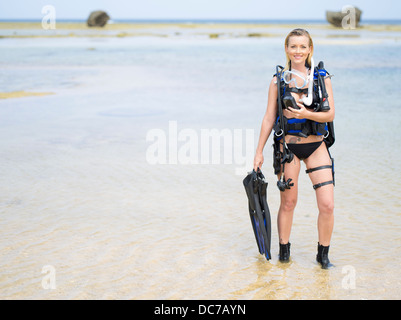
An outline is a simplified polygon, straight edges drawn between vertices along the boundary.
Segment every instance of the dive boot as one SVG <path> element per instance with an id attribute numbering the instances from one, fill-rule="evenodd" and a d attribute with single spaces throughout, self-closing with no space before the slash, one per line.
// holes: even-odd
<path id="1" fill-rule="evenodd" d="M 324 246 L 319 244 L 321 243 L 318 243 L 318 252 L 316 258 L 317 262 L 321 264 L 322 269 L 327 269 L 331 266 L 332 266 L 328 257 L 329 247 L 331 246 Z"/>
<path id="2" fill-rule="evenodd" d="M 279 260 L 282 262 L 289 262 L 290 254 L 290 245 L 292 245 L 288 242 L 287 244 L 279 244 L 280 248 L 279 253 Z"/>

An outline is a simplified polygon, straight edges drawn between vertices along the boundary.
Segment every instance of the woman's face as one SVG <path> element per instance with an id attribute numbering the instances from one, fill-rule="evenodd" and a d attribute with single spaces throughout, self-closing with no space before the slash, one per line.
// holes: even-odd
<path id="1" fill-rule="evenodd" d="M 296 64 L 300 64 L 304 65 L 306 60 L 308 56 L 311 51 L 311 47 L 309 45 L 309 39 L 307 36 L 301 35 L 303 36 L 291 36 L 288 41 L 288 46 L 286 46 L 285 50 L 287 54 L 291 61 L 292 65 Z"/>

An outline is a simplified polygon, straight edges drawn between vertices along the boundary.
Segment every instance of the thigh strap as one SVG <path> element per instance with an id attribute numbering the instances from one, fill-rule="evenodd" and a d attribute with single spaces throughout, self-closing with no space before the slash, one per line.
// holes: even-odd
<path id="1" fill-rule="evenodd" d="M 313 185 L 313 187 L 315 190 L 323 186 L 331 184 L 334 184 L 334 181 L 332 180 L 328 181 L 325 182 L 321 183 L 320 183 Z"/>
<path id="2" fill-rule="evenodd" d="M 308 169 L 304 172 L 309 173 L 316 171 L 324 169 L 332 169 L 333 180 L 328 181 L 320 183 L 313 185 L 313 187 L 315 190 L 323 186 L 331 184 L 335 185 L 334 179 L 334 175 L 333 164 L 332 165 L 325 165 L 313 168 Z M 333 160 L 335 159 L 331 159 L 333 163 Z"/>
<path id="3" fill-rule="evenodd" d="M 308 173 L 323 169 L 331 169 L 332 167 L 332 165 L 323 165 L 325 166 L 321 166 L 313 168 L 308 169 L 304 172 Z"/>

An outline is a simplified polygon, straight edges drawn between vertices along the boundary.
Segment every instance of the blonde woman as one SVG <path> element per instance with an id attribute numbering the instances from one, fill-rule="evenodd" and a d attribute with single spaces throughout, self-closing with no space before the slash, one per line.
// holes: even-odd
<path id="1" fill-rule="evenodd" d="M 293 29 L 285 39 L 285 51 L 287 60 L 285 68 L 278 66 L 277 71 L 270 83 L 267 108 L 262 123 L 259 140 L 254 160 L 254 169 L 261 168 L 264 161 L 263 150 L 269 136 L 274 128 L 274 167 L 279 179 L 278 183 L 281 199 L 277 222 L 279 238 L 279 260 L 283 262 L 289 261 L 290 255 L 290 236 L 294 211 L 297 202 L 298 190 L 298 179 L 300 171 L 300 160 L 304 162 L 316 193 L 317 204 L 319 212 L 317 225 L 318 229 L 318 253 L 316 258 L 323 268 L 327 268 L 331 265 L 328 257 L 328 253 L 334 224 L 334 165 L 328 149 L 334 142 L 333 120 L 335 115 L 334 101 L 330 76 L 320 62 L 318 68 L 314 68 L 313 53 L 313 40 L 305 29 Z"/>

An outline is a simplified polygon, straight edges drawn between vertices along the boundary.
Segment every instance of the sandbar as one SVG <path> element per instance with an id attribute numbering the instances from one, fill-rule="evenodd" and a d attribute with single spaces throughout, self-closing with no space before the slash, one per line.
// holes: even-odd
<path id="1" fill-rule="evenodd" d="M 49 92 L 27 92 L 22 90 L 22 91 L 3 92 L 0 92 L 0 99 L 4 99 L 17 98 L 35 96 L 42 96 L 51 95 L 55 93 Z"/>

